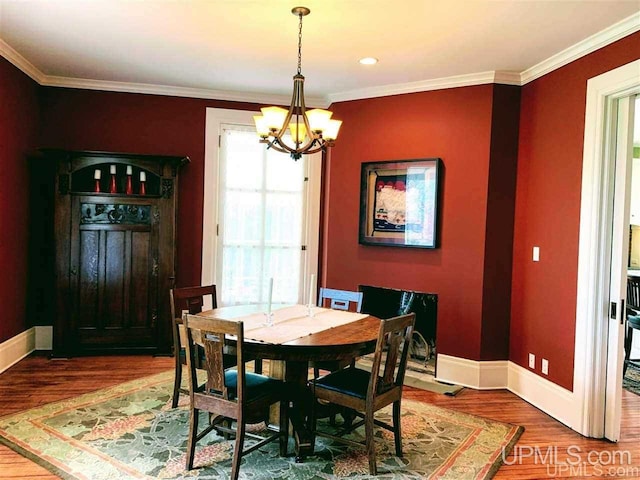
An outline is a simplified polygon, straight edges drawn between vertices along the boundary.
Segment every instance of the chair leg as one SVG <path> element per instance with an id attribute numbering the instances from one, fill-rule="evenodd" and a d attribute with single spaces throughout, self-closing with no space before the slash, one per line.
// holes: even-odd
<path id="1" fill-rule="evenodd" d="M 373 411 L 367 411 L 365 419 L 365 428 L 366 448 L 369 464 L 369 469 L 370 475 L 377 476 L 376 458 L 375 449 Z"/>
<path id="2" fill-rule="evenodd" d="M 254 372 L 257 374 L 262 374 L 263 370 L 263 363 L 261 358 L 256 358 L 254 361 Z"/>
<path id="3" fill-rule="evenodd" d="M 243 420 L 239 420 L 237 423 L 236 437 L 232 467 L 230 480 L 237 480 L 239 475 L 239 470 L 242 456 L 243 446 L 245 435 L 245 423 Z"/>
<path id="4" fill-rule="evenodd" d="M 393 403 L 393 414 L 394 436 L 396 455 L 398 457 L 403 457 L 402 448 L 401 421 L 401 401 L 399 400 Z"/>
<path id="5" fill-rule="evenodd" d="M 280 423 L 279 427 L 280 431 L 279 445 L 280 449 L 280 456 L 286 456 L 288 447 L 289 422 L 288 417 L 289 409 L 288 400 L 284 399 L 280 401 Z"/>
<path id="6" fill-rule="evenodd" d="M 176 352 L 175 355 L 176 362 L 175 364 L 175 368 L 174 385 L 172 401 L 172 408 L 176 408 L 178 404 L 179 399 L 181 382 L 182 378 L 182 364 L 180 360 L 179 352 Z"/>
<path id="7" fill-rule="evenodd" d="M 627 329 L 627 334 L 625 338 L 624 346 L 625 354 L 623 365 L 623 377 L 625 376 L 630 357 L 632 341 L 633 337 L 633 328 L 628 326 Z"/>
<path id="8" fill-rule="evenodd" d="M 194 461 L 196 441 L 198 425 L 199 410 L 191 408 L 190 411 L 189 434 L 187 446 L 186 469 L 188 470 L 192 470 Z"/>

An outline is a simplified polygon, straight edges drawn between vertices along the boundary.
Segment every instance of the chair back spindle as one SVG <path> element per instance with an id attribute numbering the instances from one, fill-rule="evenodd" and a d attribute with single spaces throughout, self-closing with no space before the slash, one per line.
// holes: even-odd
<path id="1" fill-rule="evenodd" d="M 640 277 L 629 276 L 627 280 L 627 306 L 635 310 L 640 310 Z"/>
<path id="2" fill-rule="evenodd" d="M 395 387 L 402 388 L 406 367 L 408 353 L 416 315 L 412 313 L 386 320 L 381 322 L 375 355 L 372 367 L 372 373 L 369 387 L 368 398 L 372 398 L 377 394 L 387 391 Z M 380 375 L 381 369 L 383 373 Z"/>

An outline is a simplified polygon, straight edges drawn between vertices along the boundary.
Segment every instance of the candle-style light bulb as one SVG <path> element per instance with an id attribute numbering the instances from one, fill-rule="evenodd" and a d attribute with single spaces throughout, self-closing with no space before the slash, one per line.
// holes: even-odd
<path id="1" fill-rule="evenodd" d="M 94 174 L 94 178 L 95 182 L 94 187 L 94 192 L 96 193 L 100 193 L 101 191 L 100 184 L 101 174 L 101 170 L 99 169 L 95 169 Z"/>
<path id="2" fill-rule="evenodd" d="M 110 175 L 111 173 L 110 182 L 109 193 L 113 194 L 117 193 L 116 176 L 116 165 L 110 165 Z"/>
<path id="3" fill-rule="evenodd" d="M 140 195 L 146 195 L 146 172 L 142 171 L 140 173 Z"/>
<path id="4" fill-rule="evenodd" d="M 129 195 L 133 194 L 132 179 L 132 167 L 133 166 L 129 165 L 126 168 L 126 181 L 125 192 L 128 196 Z"/>

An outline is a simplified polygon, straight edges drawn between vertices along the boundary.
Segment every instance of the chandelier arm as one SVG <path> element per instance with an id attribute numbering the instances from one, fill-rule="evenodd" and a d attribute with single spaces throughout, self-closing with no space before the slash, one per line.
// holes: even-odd
<path id="1" fill-rule="evenodd" d="M 273 141 L 269 142 L 268 141 L 267 149 L 271 149 L 270 148 L 278 152 L 287 154 L 292 153 L 280 147 L 278 143 L 275 142 L 275 138 Z"/>

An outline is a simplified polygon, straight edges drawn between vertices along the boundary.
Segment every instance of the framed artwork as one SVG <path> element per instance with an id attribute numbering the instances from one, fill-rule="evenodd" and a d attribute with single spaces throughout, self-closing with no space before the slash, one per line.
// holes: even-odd
<path id="1" fill-rule="evenodd" d="M 437 248 L 437 240 L 439 176 L 441 168 L 441 160 L 437 158 L 426 159 L 374 162 L 363 163 L 361 169 L 361 194 L 359 243 L 367 245 L 376 245 L 424 248 Z"/>

